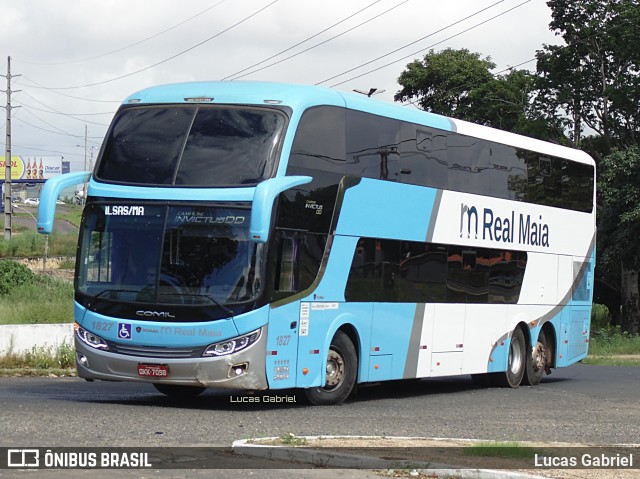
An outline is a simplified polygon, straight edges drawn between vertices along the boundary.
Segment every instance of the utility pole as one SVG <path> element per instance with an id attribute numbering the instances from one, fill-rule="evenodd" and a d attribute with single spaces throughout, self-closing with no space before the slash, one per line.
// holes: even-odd
<path id="1" fill-rule="evenodd" d="M 86 124 L 85 123 L 84 145 L 84 170 L 82 171 L 87 171 L 87 149 L 88 133 L 88 129 Z M 87 185 L 86 181 L 83 185 L 83 190 L 82 203 L 83 207 L 86 203 L 87 193 Z"/>
<path id="2" fill-rule="evenodd" d="M 7 99 L 6 106 L 6 139 L 5 162 L 5 172 L 4 195 L 3 202 L 5 215 L 4 220 L 4 236 L 5 240 L 10 240 L 12 231 L 12 202 L 11 179 L 11 118 L 11 97 L 12 93 L 11 86 L 11 81 L 12 77 L 11 70 L 11 57 L 7 56 L 7 72 L 6 76 L 7 82 L 6 95 Z"/>

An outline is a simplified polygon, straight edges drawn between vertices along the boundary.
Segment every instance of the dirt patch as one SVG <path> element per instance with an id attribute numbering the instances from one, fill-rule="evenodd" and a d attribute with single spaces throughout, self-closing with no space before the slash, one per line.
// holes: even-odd
<path id="1" fill-rule="evenodd" d="M 37 272 L 40 274 L 44 274 L 52 277 L 58 279 L 72 283 L 74 279 L 74 270 L 70 269 L 49 269 Z"/>
<path id="2" fill-rule="evenodd" d="M 50 257 L 45 259 L 42 257 L 32 257 L 30 258 L 17 258 L 14 260 L 26 266 L 35 273 L 40 274 L 44 274 L 59 279 L 70 282 L 73 282 L 74 274 L 74 270 L 66 268 L 62 269 L 60 267 L 76 260 L 75 258 L 61 257 Z"/>
<path id="3" fill-rule="evenodd" d="M 402 438 L 380 437 L 299 437 L 290 435 L 283 438 L 261 440 L 257 439 L 251 443 L 288 447 L 302 447 L 356 455 L 372 456 L 388 460 L 412 464 L 419 469 L 421 463 L 444 464 L 465 469 L 488 469 L 514 471 L 525 474 L 562 479 L 580 479 L 584 478 L 605 479 L 617 478 L 622 479 L 638 478 L 638 469 L 613 468 L 591 468 L 551 469 L 536 467 L 536 453 L 539 466 L 548 461 L 575 461 L 579 466 L 583 464 L 583 460 L 597 460 L 601 457 L 614 458 L 629 458 L 630 453 L 636 456 L 640 453 L 640 445 L 624 446 L 599 447 L 575 443 L 548 443 L 528 442 L 508 443 L 459 439 Z M 389 471 L 379 471 L 383 475 L 389 475 Z M 639 457 L 633 457 L 632 461 L 637 461 Z M 582 459 L 585 454 L 590 457 Z"/>

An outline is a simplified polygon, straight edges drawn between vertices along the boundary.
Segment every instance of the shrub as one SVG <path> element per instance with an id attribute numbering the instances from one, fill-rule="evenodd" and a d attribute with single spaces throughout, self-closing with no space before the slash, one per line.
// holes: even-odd
<path id="1" fill-rule="evenodd" d="M 8 295 L 14 288 L 28 284 L 32 284 L 35 279 L 35 274 L 25 266 L 17 262 L 8 260 L 9 261 L 0 261 L 0 295 Z"/>
<path id="2" fill-rule="evenodd" d="M 591 315 L 591 329 L 599 331 L 609 329 L 611 324 L 611 316 L 608 308 L 604 305 L 596 303 L 593 303 Z"/>

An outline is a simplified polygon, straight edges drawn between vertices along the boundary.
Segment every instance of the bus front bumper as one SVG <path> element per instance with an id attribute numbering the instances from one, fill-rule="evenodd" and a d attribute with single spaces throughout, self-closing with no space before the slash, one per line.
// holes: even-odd
<path id="1" fill-rule="evenodd" d="M 268 387 L 265 371 L 266 343 L 266 330 L 255 343 L 245 350 L 225 356 L 178 359 L 125 355 L 91 348 L 75 337 L 76 361 L 78 376 L 89 380 L 130 381 L 216 388 L 225 388 L 255 390 L 262 390 Z M 160 375 L 149 376 L 149 370 L 160 371 Z M 147 373 L 141 374 L 141 370 Z"/>

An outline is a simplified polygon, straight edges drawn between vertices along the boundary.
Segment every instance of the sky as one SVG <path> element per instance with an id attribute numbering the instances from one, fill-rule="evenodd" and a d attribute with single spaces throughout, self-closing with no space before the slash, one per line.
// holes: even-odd
<path id="1" fill-rule="evenodd" d="M 374 99 L 391 102 L 399 87 L 397 79 L 407 64 L 433 50 L 465 48 L 493 60 L 496 74 L 510 67 L 535 69 L 534 54 L 546 44 L 558 44 L 562 41 L 549 30 L 550 12 L 545 0 L 224 0 L 0 0 L 0 74 L 6 75 L 11 56 L 12 154 L 28 158 L 58 155 L 71 162 L 71 171 L 82 171 L 92 165 L 110 121 L 122 100 L 132 93 L 149 86 L 169 83 L 214 80 L 256 80 L 320 85 L 345 91 L 377 89 L 385 90 Z M 0 157 L 5 153 L 6 123 L 0 121 Z M 6 80 L 0 77 L 0 104 L 6 104 Z"/>

